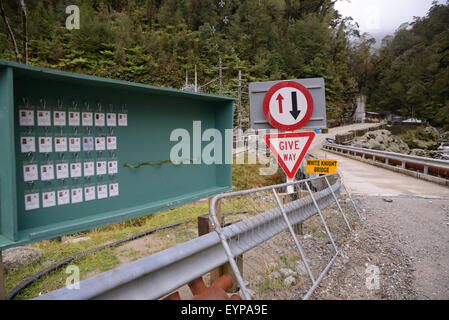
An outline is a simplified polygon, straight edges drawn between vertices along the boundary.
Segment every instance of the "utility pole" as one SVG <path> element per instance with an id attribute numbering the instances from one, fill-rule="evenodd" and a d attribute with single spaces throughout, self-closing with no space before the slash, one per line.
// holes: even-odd
<path id="1" fill-rule="evenodd" d="M 239 85 L 233 86 L 237 88 L 238 98 L 238 113 L 237 118 L 238 126 L 241 130 L 242 128 L 242 90 L 243 86 L 242 83 L 247 81 L 246 79 L 242 79 L 242 72 L 240 68 L 239 69 L 239 75 L 238 79 L 233 79 L 233 81 L 237 81 Z"/>
<path id="2" fill-rule="evenodd" d="M 195 63 L 195 81 L 194 88 L 194 92 L 198 92 L 198 77 L 197 70 L 197 66 Z"/>
<path id="3" fill-rule="evenodd" d="M 223 95 L 223 70 L 227 70 L 229 68 L 227 67 L 223 67 L 222 64 L 222 58 L 220 58 L 219 61 L 219 67 L 213 67 L 213 69 L 218 69 L 219 73 L 219 94 L 222 95 Z"/>

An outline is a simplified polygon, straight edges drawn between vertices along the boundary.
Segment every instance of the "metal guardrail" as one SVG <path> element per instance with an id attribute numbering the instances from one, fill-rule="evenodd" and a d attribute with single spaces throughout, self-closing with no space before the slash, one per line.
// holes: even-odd
<path id="1" fill-rule="evenodd" d="M 228 262 L 228 255 L 217 232 L 213 232 L 200 237 L 136 261 L 102 273 L 81 281 L 79 289 L 62 288 L 36 298 L 36 300 L 73 300 L 96 299 L 134 299 L 138 300 L 157 299 L 170 293 L 191 281 Z M 228 247 L 234 255 L 240 255 L 255 247 L 261 243 L 286 230 L 285 222 L 280 219 L 281 213 L 278 208 L 266 211 L 246 220 L 221 229 L 221 233 L 228 239 L 238 239 L 239 246 Z M 304 221 L 335 202 L 335 194 L 340 194 L 341 182 L 339 178 L 334 183 L 324 190 L 315 192 L 313 197 L 305 197 L 284 206 L 285 213 L 292 224 L 296 224 Z M 248 193 L 259 190 L 269 190 L 275 188 L 283 188 L 295 183 L 288 183 L 279 185 L 244 191 Z M 320 177 L 304 180 L 311 183 Z M 254 233 L 255 229 L 263 232 Z M 232 194 L 224 194 L 225 197 Z"/>
<path id="2" fill-rule="evenodd" d="M 336 144 L 326 143 L 322 145 L 324 149 L 332 151 L 339 153 L 352 155 L 356 156 L 361 155 L 362 159 L 366 159 L 368 155 L 373 158 L 374 162 L 377 158 L 385 159 L 385 163 L 389 164 L 391 159 L 399 162 L 402 164 L 402 168 L 406 169 L 408 164 L 413 164 L 423 166 L 423 170 L 424 174 L 429 174 L 429 168 L 433 168 L 442 170 L 449 171 L 449 161 L 416 156 L 397 153 L 355 147 Z"/>

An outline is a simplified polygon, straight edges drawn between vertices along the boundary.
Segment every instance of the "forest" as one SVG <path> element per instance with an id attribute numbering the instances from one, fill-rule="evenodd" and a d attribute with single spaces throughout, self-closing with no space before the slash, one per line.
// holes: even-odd
<path id="1" fill-rule="evenodd" d="M 1 17 L 0 28 L 0 58 L 55 69 L 167 87 L 180 88 L 185 86 L 187 73 L 191 84 L 196 65 L 200 86 L 212 82 L 201 90 L 207 93 L 220 93 L 217 80 L 219 60 L 223 60 L 223 84 L 225 94 L 236 96 L 235 87 L 239 69 L 249 82 L 257 81 L 318 77 L 325 78 L 328 119 L 341 119 L 350 117 L 354 111 L 354 99 L 357 94 L 367 94 L 369 109 L 374 110 L 387 110 L 399 115 L 408 116 L 413 112 L 418 117 L 427 119 L 437 126 L 449 125 L 449 2 L 443 6 L 434 3 L 427 16 L 402 25 L 395 34 L 384 39 L 380 49 L 374 49 L 375 40 L 367 34 L 361 34 L 357 24 L 350 18 L 343 17 L 334 7 L 335 0 L 69 0 L 0 0 Z M 80 29 L 66 29 L 66 7 L 76 4 L 80 10 Z M 248 111 L 248 97 L 244 94 L 244 105 Z"/>

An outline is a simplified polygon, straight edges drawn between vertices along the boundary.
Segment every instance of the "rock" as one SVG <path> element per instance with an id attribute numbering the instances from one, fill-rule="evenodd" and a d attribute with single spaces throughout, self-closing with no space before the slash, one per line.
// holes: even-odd
<path id="1" fill-rule="evenodd" d="M 288 268 L 283 268 L 279 270 L 279 272 L 282 276 L 287 277 L 294 275 L 295 273 L 294 271 Z"/>
<path id="2" fill-rule="evenodd" d="M 426 155 L 426 151 L 422 149 L 412 149 L 410 154 L 413 155 L 417 156 L 421 156 L 421 157 Z"/>
<path id="3" fill-rule="evenodd" d="M 296 278 L 292 276 L 287 277 L 284 281 L 284 286 L 289 287 L 290 287 L 296 284 Z"/>
<path id="4" fill-rule="evenodd" d="M 274 272 L 272 272 L 268 277 L 269 280 L 272 281 L 279 280 L 281 277 L 280 273 L 276 271 Z"/>
<path id="5" fill-rule="evenodd" d="M 300 275 L 308 275 L 307 270 L 303 262 L 301 261 L 297 261 L 295 264 L 295 268 L 296 272 Z"/>
<path id="6" fill-rule="evenodd" d="M 90 240 L 90 237 L 81 237 L 73 238 L 67 237 L 63 237 L 62 242 L 75 243 L 77 243 Z"/>
<path id="7" fill-rule="evenodd" d="M 42 256 L 42 252 L 37 248 L 23 247 L 18 247 L 14 248 L 5 250 L 2 254 L 4 267 L 9 270 L 18 269 L 20 268 L 36 262 L 40 260 Z"/>

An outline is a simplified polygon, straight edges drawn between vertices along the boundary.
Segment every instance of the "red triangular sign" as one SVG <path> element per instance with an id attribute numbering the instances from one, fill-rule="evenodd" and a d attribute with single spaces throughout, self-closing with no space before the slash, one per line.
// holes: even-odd
<path id="1" fill-rule="evenodd" d="M 272 134 L 268 134 L 264 136 L 265 141 L 289 179 L 293 179 L 297 172 L 301 163 L 310 147 L 315 135 L 313 132 L 307 132 L 305 133 L 292 133 Z"/>

